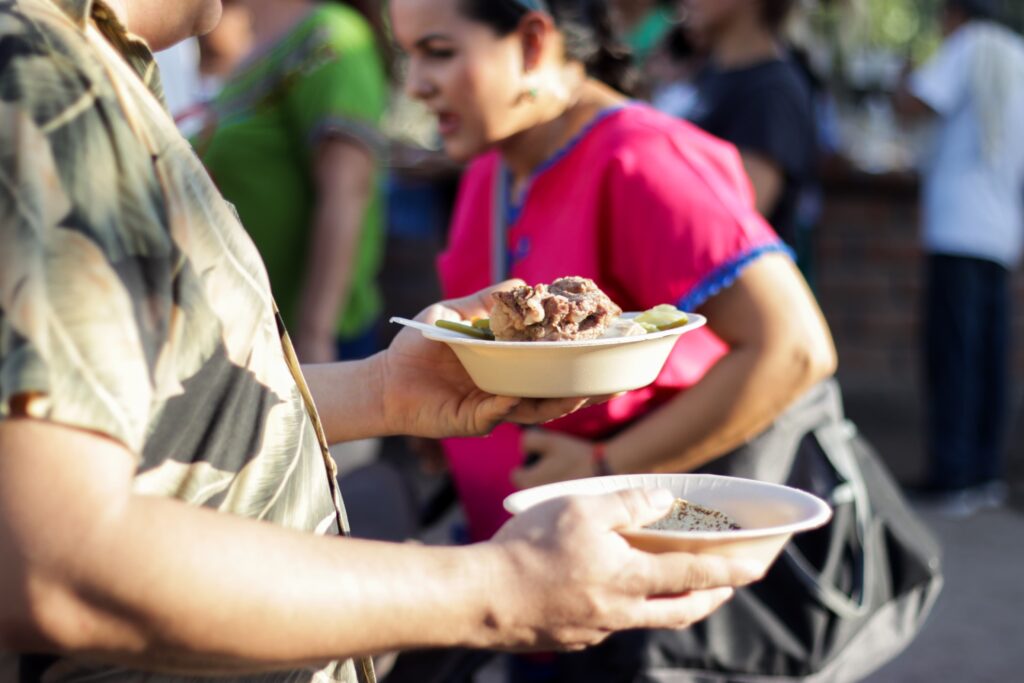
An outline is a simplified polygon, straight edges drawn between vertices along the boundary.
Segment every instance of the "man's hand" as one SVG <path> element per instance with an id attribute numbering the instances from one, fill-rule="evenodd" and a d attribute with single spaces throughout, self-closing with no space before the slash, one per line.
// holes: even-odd
<path id="1" fill-rule="evenodd" d="M 493 540 L 506 555 L 513 571 L 507 583 L 495 587 L 503 602 L 493 615 L 497 630 L 495 646 L 510 649 L 579 649 L 596 644 L 616 630 L 641 628 L 685 628 L 709 615 L 731 597 L 734 588 L 758 579 L 766 568 L 715 556 L 677 553 L 654 555 L 631 548 L 617 530 L 640 527 L 665 515 L 674 500 L 670 493 L 633 490 L 608 495 L 560 499 L 537 506 L 513 518 Z"/>
<path id="2" fill-rule="evenodd" d="M 427 437 L 473 436 L 486 434 L 500 422 L 507 421 L 529 424 L 543 423 L 568 414 L 589 403 L 583 399 L 530 399 L 496 396 L 484 392 L 476 387 L 455 355 L 445 344 L 425 339 L 418 331 L 406 329 L 398 335 L 381 360 L 384 387 L 383 400 L 384 416 L 390 432 Z M 488 315 L 492 304 L 491 294 L 495 291 L 521 285 L 522 281 L 513 280 L 462 299 L 449 301 L 431 306 L 417 316 L 417 320 L 432 323 L 441 318 L 455 321 Z"/>
<path id="3" fill-rule="evenodd" d="M 537 461 L 520 467 L 512 473 L 512 481 L 518 488 L 523 489 L 550 483 L 595 476 L 592 454 L 594 445 L 586 440 L 560 433 L 536 429 L 524 432 L 522 440 L 523 452 L 540 457 Z"/>

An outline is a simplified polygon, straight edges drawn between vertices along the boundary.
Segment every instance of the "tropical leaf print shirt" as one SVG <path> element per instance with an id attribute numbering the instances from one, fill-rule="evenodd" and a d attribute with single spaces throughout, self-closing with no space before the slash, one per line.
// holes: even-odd
<path id="1" fill-rule="evenodd" d="M 138 458 L 133 490 L 318 534 L 345 534 L 347 524 L 321 428 L 290 344 L 276 315 L 264 267 L 250 239 L 161 104 L 159 80 L 151 53 L 142 41 L 128 34 L 100 0 L 0 0 L 0 420 L 20 414 L 109 436 L 122 443 Z M 57 658 L 0 654 L 0 681 L 176 681 L 200 679 L 147 674 Z M 347 661 L 323 668 L 249 677 L 254 681 L 354 681 L 373 678 L 368 661 Z"/>

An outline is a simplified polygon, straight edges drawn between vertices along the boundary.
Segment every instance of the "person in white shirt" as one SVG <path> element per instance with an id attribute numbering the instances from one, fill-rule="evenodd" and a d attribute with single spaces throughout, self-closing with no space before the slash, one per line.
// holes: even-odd
<path id="1" fill-rule="evenodd" d="M 923 167 L 923 245 L 928 258 L 925 312 L 925 345 L 930 473 L 929 488 L 940 495 L 944 509 L 954 516 L 967 516 L 985 507 L 1003 505 L 1008 493 L 1003 478 L 1003 456 L 1010 397 L 1011 272 L 1019 265 L 1024 244 L 1024 38 L 995 22 L 993 0 L 947 0 L 943 16 L 944 42 L 934 58 L 908 77 L 896 99 L 897 109 L 909 117 L 930 118 L 934 129 Z"/>

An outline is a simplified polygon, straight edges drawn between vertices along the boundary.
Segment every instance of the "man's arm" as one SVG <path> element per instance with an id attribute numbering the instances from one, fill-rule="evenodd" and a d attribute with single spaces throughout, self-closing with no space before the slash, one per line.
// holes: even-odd
<path id="1" fill-rule="evenodd" d="M 474 384 L 455 355 L 445 344 L 425 339 L 418 331 L 403 329 L 387 350 L 365 361 L 304 366 L 303 371 L 322 420 L 328 441 L 332 443 L 368 437 L 398 434 L 431 438 L 484 435 L 502 421 L 534 424 L 554 420 L 589 403 L 581 399 L 528 399 L 494 396 L 481 391 Z M 491 292 L 523 283 L 518 280 L 512 280 L 462 299 L 447 301 L 427 308 L 416 319 L 431 323 L 439 319 L 458 320 L 488 315 L 492 305 Z M 596 397 L 589 402 L 601 401 L 604 397 Z"/>
<path id="2" fill-rule="evenodd" d="M 448 549 L 313 536 L 164 499 L 131 494 L 136 462 L 128 450 L 102 436 L 26 419 L 0 421 L 0 596 L 0 648 L 71 655 L 103 663 L 167 672 L 235 673 L 282 669 L 377 652 L 416 647 L 463 645 L 478 647 L 577 647 L 601 640 L 610 630 L 636 626 L 683 626 L 703 616 L 727 598 L 728 591 L 699 591 L 677 599 L 649 599 L 655 595 L 679 595 L 688 590 L 740 584 L 756 577 L 750 568 L 716 559 L 699 560 L 687 555 L 650 556 L 631 550 L 612 529 L 643 524 L 665 512 L 668 502 L 653 503 L 639 494 L 550 505 L 515 520 L 498 543 Z"/>

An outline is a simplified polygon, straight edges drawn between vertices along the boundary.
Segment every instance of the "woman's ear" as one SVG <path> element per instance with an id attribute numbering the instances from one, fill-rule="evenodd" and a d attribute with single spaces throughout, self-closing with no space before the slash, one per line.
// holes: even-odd
<path id="1" fill-rule="evenodd" d="M 556 30 L 551 17 L 541 12 L 530 12 L 522 18 L 518 31 L 521 37 L 523 52 L 523 70 L 528 73 L 537 70 L 541 65 L 546 50 L 550 49 Z"/>

